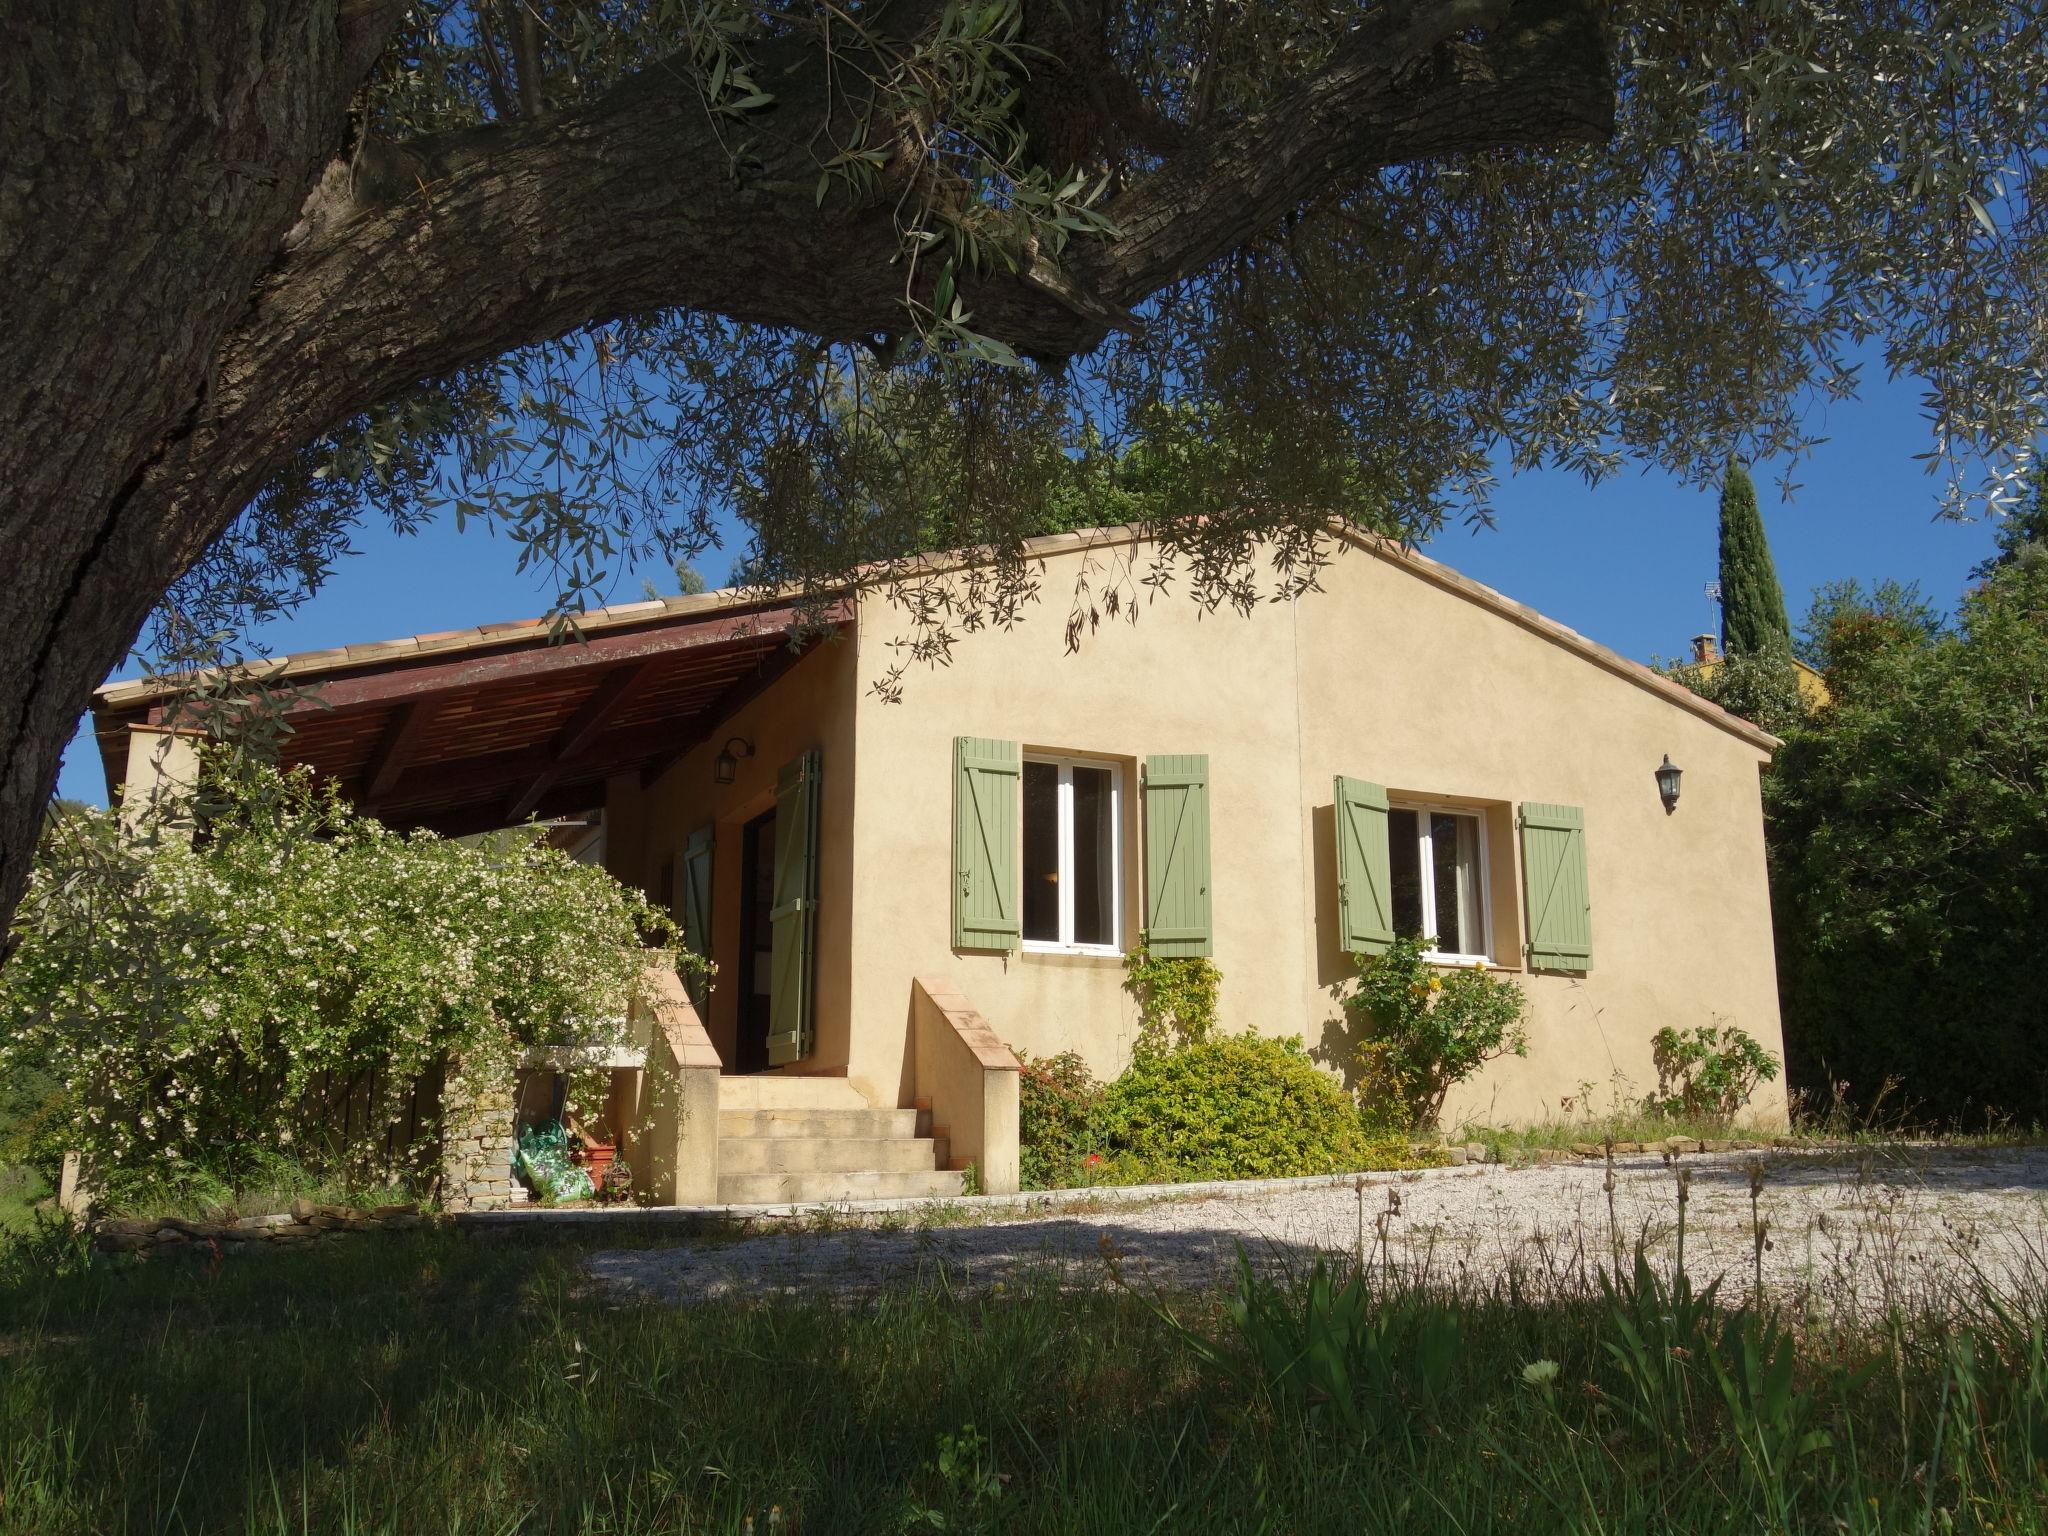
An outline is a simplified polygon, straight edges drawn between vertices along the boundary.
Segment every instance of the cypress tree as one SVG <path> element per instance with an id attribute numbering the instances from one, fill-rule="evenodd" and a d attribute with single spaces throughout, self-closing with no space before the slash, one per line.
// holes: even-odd
<path id="1" fill-rule="evenodd" d="M 1731 460 L 1724 475 L 1719 514 L 1719 571 L 1723 650 L 1730 655 L 1791 654 L 1791 635 L 1789 619 L 1750 477 L 1740 463 Z"/>

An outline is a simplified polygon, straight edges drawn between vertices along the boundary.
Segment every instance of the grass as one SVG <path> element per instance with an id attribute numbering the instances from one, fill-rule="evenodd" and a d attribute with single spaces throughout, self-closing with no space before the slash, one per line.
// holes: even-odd
<path id="1" fill-rule="evenodd" d="M 484 1241 L 445 1230 L 216 1263 L 105 1263 L 50 1228 L 0 1249 L 0 1529 L 13 1533 L 164 1531 L 592 1532 L 767 1531 L 839 1532 L 1050 1531 L 2042 1531 L 2048 1503 L 2048 1313 L 2040 1276 L 2000 1297 L 1958 1279 L 1943 1302 L 1869 1319 L 1766 1319 L 1645 1274 L 1540 1297 L 1515 1284 L 1430 1291 L 1312 1271 L 1298 1254 L 1283 1279 L 1247 1266 L 1232 1295 L 1161 1295 L 1112 1281 L 1064 1290 L 1049 1277 L 968 1293 L 945 1275 L 856 1306 L 817 1296 L 675 1307 L 611 1304 L 583 1282 L 577 1241 Z"/>
<path id="2" fill-rule="evenodd" d="M 1677 1137 L 1704 1140 L 1746 1139 L 1810 1146 L 1881 1146 L 1907 1144 L 1970 1146 L 2036 1146 L 2048 1137 L 2048 1127 L 2009 1120 L 1981 1126 L 1932 1126 L 1895 1100 L 1887 1113 L 1885 1096 L 1868 1112 L 1855 1112 L 1839 1099 L 1827 1104 L 1795 1099 L 1788 1125 L 1772 1129 L 1729 1117 L 1682 1115 L 1648 1109 L 1616 1092 L 1615 1107 L 1601 1114 L 1587 1107 L 1538 1122 L 1508 1128 L 1469 1122 L 1446 1134 L 1450 1142 L 1484 1144 L 1493 1158 L 1514 1163 L 1539 1150 L 1565 1150 L 1577 1144 L 1636 1143 L 1647 1145 Z M 1590 1098 L 1590 1083 L 1580 1093 L 1579 1104 Z"/>
<path id="3" fill-rule="evenodd" d="M 1512 1163 L 1538 1150 L 1564 1150 L 1579 1144 L 1601 1145 L 1607 1142 L 1653 1144 L 1678 1136 L 1701 1140 L 1746 1139 L 1768 1142 L 1774 1138 L 1819 1140 L 1819 1133 L 1794 1134 L 1781 1128 L 1775 1131 L 1743 1126 L 1722 1118 L 1678 1116 L 1632 1108 L 1603 1115 L 1566 1116 L 1509 1128 L 1469 1123 L 1446 1134 L 1452 1143 L 1486 1145 L 1492 1158 Z"/>
<path id="4" fill-rule="evenodd" d="M 36 1205 L 51 1194 L 50 1186 L 38 1171 L 29 1165 L 0 1163 L 0 1234 L 26 1228 L 31 1222 Z"/>
<path id="5" fill-rule="evenodd" d="M 262 1160 L 241 1178 L 231 1181 L 211 1170 L 192 1164 L 153 1168 L 145 1178 L 128 1173 L 95 1194 L 95 1214 L 129 1217 L 177 1216 L 195 1220 L 216 1220 L 288 1210 L 297 1197 L 323 1204 L 366 1208 L 416 1198 L 402 1183 L 322 1175 L 289 1158 L 272 1156 Z M 39 1204 L 55 1193 L 49 1179 L 31 1163 L 0 1163 L 0 1233 L 30 1226 Z"/>

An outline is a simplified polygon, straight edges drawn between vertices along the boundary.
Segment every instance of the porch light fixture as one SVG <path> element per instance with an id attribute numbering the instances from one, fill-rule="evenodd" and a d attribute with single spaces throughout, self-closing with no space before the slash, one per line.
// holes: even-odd
<path id="1" fill-rule="evenodd" d="M 735 736 L 728 739 L 714 760 L 714 779 L 718 785 L 730 785 L 735 781 L 738 759 L 751 757 L 755 750 L 753 744 L 743 737 Z"/>
<path id="2" fill-rule="evenodd" d="M 1666 754 L 1659 768 L 1654 771 L 1660 797 L 1667 815 L 1674 812 L 1680 795 L 1680 783 L 1682 771 Z"/>

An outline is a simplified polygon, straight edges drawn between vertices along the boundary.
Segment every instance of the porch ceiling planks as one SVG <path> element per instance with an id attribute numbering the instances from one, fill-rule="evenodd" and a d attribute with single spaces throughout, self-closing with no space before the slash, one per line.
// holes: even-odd
<path id="1" fill-rule="evenodd" d="M 644 687 L 657 670 L 650 660 L 613 668 L 601 676 L 597 684 L 556 735 L 548 750 L 548 764 L 530 779 L 508 804 L 505 819 L 514 824 L 524 819 L 562 775 L 565 767 L 591 750 L 607 726 L 630 701 L 635 690 Z"/>

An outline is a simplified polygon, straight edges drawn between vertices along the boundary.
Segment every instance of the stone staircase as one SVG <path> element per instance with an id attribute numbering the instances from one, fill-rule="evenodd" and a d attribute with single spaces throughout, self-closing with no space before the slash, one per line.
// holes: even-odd
<path id="1" fill-rule="evenodd" d="M 945 1168 L 950 1153 L 945 1138 L 930 1135 L 928 1112 L 920 1109 L 874 1109 L 845 1078 L 770 1075 L 724 1076 L 719 1081 L 718 1201 L 723 1204 L 776 1204 L 809 1201 L 956 1197 L 964 1193 L 964 1172 Z"/>

